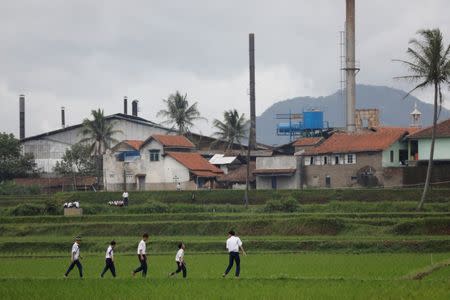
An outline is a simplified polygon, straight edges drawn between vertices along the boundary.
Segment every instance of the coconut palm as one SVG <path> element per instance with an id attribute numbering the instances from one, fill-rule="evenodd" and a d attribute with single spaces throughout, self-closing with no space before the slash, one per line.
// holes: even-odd
<path id="1" fill-rule="evenodd" d="M 417 33 L 421 39 L 411 39 L 409 43 L 410 45 L 407 50 L 407 54 L 410 60 L 395 60 L 404 64 L 409 69 L 410 75 L 395 77 L 408 80 L 418 83 L 407 95 L 418 89 L 423 89 L 429 87 L 434 87 L 434 108 L 432 132 L 429 161 L 427 169 L 425 184 L 420 202 L 417 209 L 422 210 L 426 198 L 430 183 L 434 155 L 435 137 L 436 126 L 443 100 L 441 89 L 445 85 L 450 84 L 450 45 L 445 47 L 442 34 L 439 29 L 434 29 L 430 30 L 421 30 Z"/>
<path id="2" fill-rule="evenodd" d="M 157 113 L 157 116 L 161 116 L 165 118 L 165 122 L 164 120 L 163 123 L 172 125 L 176 126 L 179 134 L 183 134 L 188 133 L 190 129 L 193 125 L 193 122 L 197 120 L 203 119 L 200 114 L 197 107 L 197 102 L 196 102 L 189 106 L 189 103 L 187 99 L 187 94 L 182 95 L 178 90 L 176 93 L 169 96 L 168 99 L 163 99 L 164 103 L 166 104 L 166 108 L 161 110 Z"/>
<path id="3" fill-rule="evenodd" d="M 226 150 L 231 149 L 234 143 L 241 144 L 241 139 L 245 137 L 247 130 L 247 121 L 243 113 L 240 115 L 236 109 L 232 109 L 224 112 L 223 115 L 223 121 L 216 119 L 213 122 L 214 127 L 218 130 L 214 133 L 218 138 L 227 142 L 227 146 Z"/>
<path id="4" fill-rule="evenodd" d="M 80 142 L 81 143 L 89 144 L 91 153 L 96 159 L 96 166 L 98 177 L 99 179 L 101 176 L 101 166 L 102 158 L 106 151 L 106 149 L 110 148 L 111 144 L 119 142 L 113 137 L 116 134 L 122 132 L 119 130 L 114 130 L 115 123 L 111 121 L 107 121 L 104 115 L 103 110 L 99 109 L 95 110 L 92 110 L 91 113 L 93 120 L 85 119 L 83 121 L 83 127 L 81 133 L 84 137 Z"/>

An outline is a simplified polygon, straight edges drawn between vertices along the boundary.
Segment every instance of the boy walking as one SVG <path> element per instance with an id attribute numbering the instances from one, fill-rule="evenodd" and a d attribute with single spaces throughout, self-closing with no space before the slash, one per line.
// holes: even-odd
<path id="1" fill-rule="evenodd" d="M 116 243 L 113 239 L 110 244 L 106 251 L 105 258 L 105 266 L 101 274 L 101 278 L 103 278 L 104 274 L 109 270 L 110 270 L 113 277 L 116 277 L 115 265 L 114 264 L 114 250 Z"/>
<path id="2" fill-rule="evenodd" d="M 137 253 L 140 264 L 140 266 L 132 272 L 132 276 L 135 276 L 135 274 L 142 271 L 142 277 L 146 277 L 147 271 L 146 251 L 146 243 L 148 239 L 148 234 L 144 233 L 142 239 L 138 245 Z"/>
<path id="3" fill-rule="evenodd" d="M 67 277 L 74 267 L 76 265 L 79 271 L 80 278 L 82 278 L 83 277 L 82 266 L 79 260 L 80 259 L 81 259 L 80 253 L 80 249 L 81 237 L 77 236 L 71 250 L 71 263 L 69 267 L 63 277 Z"/>
<path id="4" fill-rule="evenodd" d="M 186 265 L 185 266 L 184 255 L 184 251 L 185 247 L 184 243 L 179 243 L 178 247 L 179 249 L 176 254 L 175 259 L 177 266 L 177 267 L 176 271 L 169 274 L 170 277 L 182 271 L 183 277 L 184 278 L 186 278 L 187 274 Z"/>
<path id="5" fill-rule="evenodd" d="M 239 278 L 240 272 L 240 264 L 239 249 L 241 249 L 244 256 L 246 254 L 242 246 L 242 242 L 239 237 L 235 236 L 235 232 L 231 229 L 228 233 L 228 238 L 226 242 L 226 247 L 229 253 L 229 264 L 227 268 L 222 276 L 224 277 L 228 274 L 232 267 L 234 262 L 236 263 L 235 276 Z"/>

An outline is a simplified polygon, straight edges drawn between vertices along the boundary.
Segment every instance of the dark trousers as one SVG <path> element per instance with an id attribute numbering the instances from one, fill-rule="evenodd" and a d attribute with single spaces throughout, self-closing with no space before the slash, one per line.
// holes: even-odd
<path id="1" fill-rule="evenodd" d="M 123 198 L 123 204 L 124 206 L 128 206 L 128 198 Z"/>
<path id="2" fill-rule="evenodd" d="M 171 273 L 171 275 L 176 275 L 174 274 L 181 272 L 182 270 L 183 278 L 186 278 L 187 274 L 187 270 L 185 265 L 183 261 L 183 263 L 177 262 L 176 261 L 177 267 L 177 268 L 175 272 Z"/>
<path id="3" fill-rule="evenodd" d="M 146 255 L 143 255 L 143 260 L 140 259 L 140 255 L 138 255 L 139 263 L 140 261 L 140 266 L 132 272 L 135 273 L 137 273 L 142 271 L 142 276 L 145 277 L 147 273 L 147 266 Z"/>
<path id="4" fill-rule="evenodd" d="M 229 264 L 225 272 L 225 274 L 228 274 L 231 269 L 233 265 L 233 262 L 236 262 L 235 276 L 238 277 L 239 277 L 240 273 L 240 259 L 239 252 L 230 252 L 229 255 Z"/>
<path id="5" fill-rule="evenodd" d="M 83 277 L 82 266 L 79 260 L 74 260 L 70 265 L 65 274 L 65 276 L 69 276 L 67 275 L 71 272 L 75 265 L 76 265 L 79 271 L 80 278 L 81 277 Z"/>
<path id="6" fill-rule="evenodd" d="M 111 258 L 107 258 L 105 261 L 105 266 L 101 274 L 101 277 L 103 277 L 105 273 L 109 270 L 111 271 L 113 277 L 117 277 L 116 276 L 115 266 L 114 263 Z"/>

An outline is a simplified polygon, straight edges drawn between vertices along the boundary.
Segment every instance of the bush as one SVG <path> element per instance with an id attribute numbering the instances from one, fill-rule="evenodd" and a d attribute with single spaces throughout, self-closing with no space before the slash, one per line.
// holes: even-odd
<path id="1" fill-rule="evenodd" d="M 0 183 L 0 195 L 16 195 L 14 196 L 21 195 L 35 195 L 40 194 L 41 191 L 39 186 L 34 185 L 32 186 L 25 186 L 17 185 L 14 183 L 9 181 L 7 182 Z"/>
<path id="2" fill-rule="evenodd" d="M 62 210 L 61 206 L 57 201 L 53 199 L 50 199 L 45 202 L 43 212 L 46 214 L 51 215 L 55 215 L 62 214 Z"/>
<path id="3" fill-rule="evenodd" d="M 10 210 L 10 215 L 15 216 L 29 216 L 38 215 L 42 214 L 43 210 L 43 207 L 39 205 L 31 204 L 20 204 Z"/>
<path id="4" fill-rule="evenodd" d="M 298 211 L 299 207 L 299 205 L 297 201 L 292 197 L 287 197 L 289 198 L 278 200 L 271 200 L 267 202 L 264 208 L 264 211 L 269 212 L 294 212 Z"/>

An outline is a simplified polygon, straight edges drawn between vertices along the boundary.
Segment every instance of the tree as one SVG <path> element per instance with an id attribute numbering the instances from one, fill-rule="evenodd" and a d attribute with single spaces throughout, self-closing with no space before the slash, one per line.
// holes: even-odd
<path id="1" fill-rule="evenodd" d="M 81 133 L 85 137 L 79 142 L 88 144 L 91 155 L 95 157 L 96 165 L 97 175 L 99 182 L 102 174 L 102 160 L 103 156 L 108 148 L 110 148 L 111 144 L 119 142 L 113 137 L 116 134 L 122 132 L 119 130 L 114 130 L 115 122 L 105 120 L 103 109 L 91 110 L 91 115 L 93 116 L 93 120 L 85 119 L 83 121 L 83 127 Z"/>
<path id="2" fill-rule="evenodd" d="M 157 113 L 157 116 L 161 116 L 166 119 L 163 123 L 172 125 L 177 127 L 179 134 L 184 134 L 188 133 L 190 129 L 193 125 L 193 122 L 197 120 L 204 119 L 200 114 L 197 107 L 197 102 L 189 106 L 189 103 L 187 99 L 187 94 L 181 95 L 179 91 L 176 91 L 176 93 L 169 96 L 168 99 L 162 99 L 166 106 L 166 108 L 161 110 Z"/>
<path id="3" fill-rule="evenodd" d="M 421 30 L 416 33 L 420 36 L 420 40 L 416 39 L 411 39 L 409 43 L 411 45 L 407 50 L 407 54 L 411 60 L 394 60 L 402 63 L 409 69 L 410 75 L 396 77 L 396 78 L 403 79 L 418 83 L 407 95 L 418 89 L 422 89 L 432 86 L 434 89 L 434 109 L 430 153 L 426 176 L 425 184 L 420 202 L 419 203 L 417 209 L 421 210 L 425 202 L 431 178 L 434 154 L 436 125 L 443 101 L 443 96 L 441 90 L 442 86 L 450 83 L 450 45 L 445 46 L 443 40 L 443 35 L 439 29 L 434 29 L 430 30 Z"/>
<path id="4" fill-rule="evenodd" d="M 219 130 L 213 133 L 221 139 L 227 141 L 227 150 L 231 149 L 234 143 L 241 143 L 241 139 L 244 138 L 247 132 L 247 121 L 244 114 L 239 115 L 238 111 L 235 109 L 234 109 L 223 112 L 223 121 L 216 119 L 213 121 L 213 125 Z"/>
<path id="5" fill-rule="evenodd" d="M 78 175 L 83 176 L 95 174 L 95 167 L 96 169 L 95 161 L 91 155 L 91 150 L 89 145 L 77 143 L 77 144 L 72 145 L 72 147 L 66 150 L 62 158 L 62 162 L 57 162 L 55 168 L 54 166 L 54 171 L 60 174 L 65 175 L 69 175 L 73 176 Z"/>
<path id="6" fill-rule="evenodd" d="M 15 138 L 13 134 L 0 133 L 0 182 L 11 179 L 19 177 L 25 177 L 33 175 L 37 172 L 35 163 L 33 155 L 29 153 L 23 154 L 21 145 L 19 140 Z"/>

